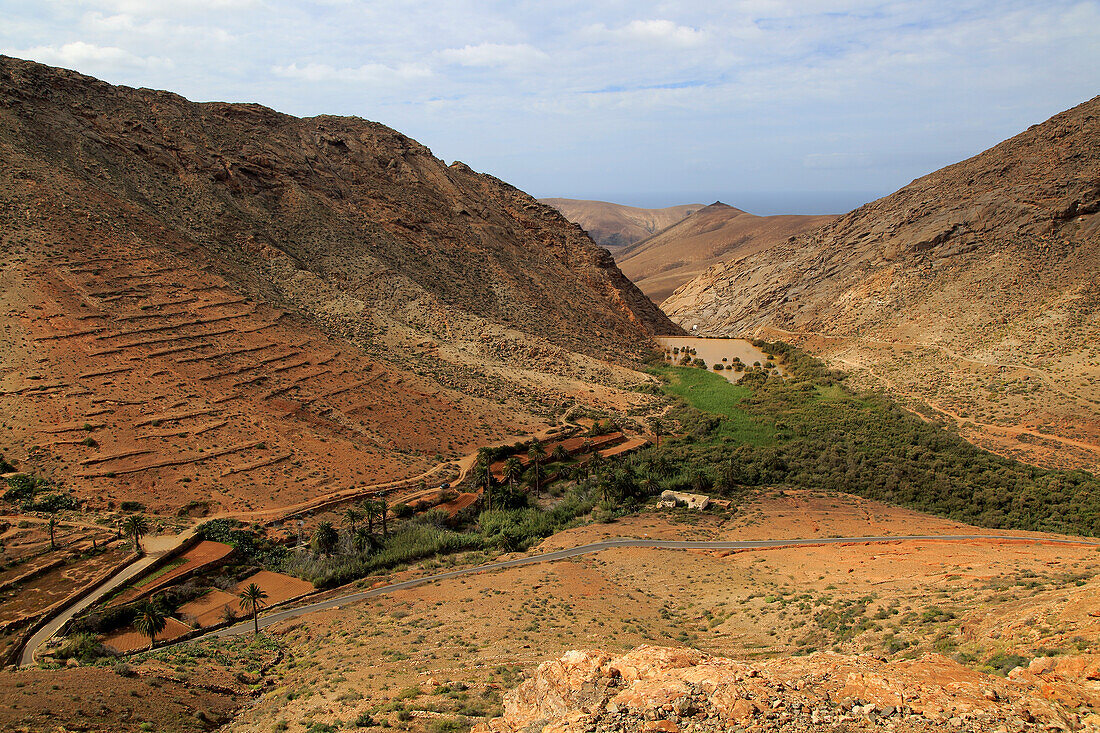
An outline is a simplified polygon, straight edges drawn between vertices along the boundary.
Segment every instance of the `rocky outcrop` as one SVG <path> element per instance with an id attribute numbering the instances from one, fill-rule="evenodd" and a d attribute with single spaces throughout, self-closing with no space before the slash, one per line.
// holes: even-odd
<path id="1" fill-rule="evenodd" d="M 711 656 L 694 650 L 644 646 L 619 656 L 589 650 L 568 652 L 558 660 L 541 663 L 532 677 L 505 696 L 504 715 L 479 728 L 480 733 L 514 733 L 539 730 L 543 733 L 589 733 L 593 731 L 722 731 L 743 729 L 777 731 L 850 730 L 854 729 L 1003 731 L 1032 729 L 1100 731 L 1100 719 L 1078 715 L 1077 706 L 1089 703 L 1093 658 L 1049 666 L 1063 670 L 1063 677 L 1046 679 L 1025 671 L 1011 680 L 982 674 L 937 655 L 895 662 L 827 653 L 806 657 L 747 662 Z"/>

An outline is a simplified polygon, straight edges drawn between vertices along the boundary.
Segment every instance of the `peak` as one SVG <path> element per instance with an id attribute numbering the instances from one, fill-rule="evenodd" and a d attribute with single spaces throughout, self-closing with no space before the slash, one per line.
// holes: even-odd
<path id="1" fill-rule="evenodd" d="M 733 212 L 744 213 L 742 210 L 720 201 L 715 201 L 715 202 L 704 207 L 697 212 L 698 213 L 708 212 L 713 213 L 719 212 L 728 213 Z"/>

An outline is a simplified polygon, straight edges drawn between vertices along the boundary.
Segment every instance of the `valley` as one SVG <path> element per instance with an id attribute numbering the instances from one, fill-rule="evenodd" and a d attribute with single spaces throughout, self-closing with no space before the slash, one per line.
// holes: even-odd
<path id="1" fill-rule="evenodd" d="M 1041 465 L 1098 469 L 1098 377 L 1096 277 L 1098 216 L 1096 178 L 1100 163 L 1096 132 L 1098 99 L 1091 99 L 969 159 L 930 174 L 829 224 L 763 251 L 728 260 L 683 286 L 661 305 L 681 325 L 698 325 L 700 335 L 753 337 L 788 341 L 862 376 L 865 385 L 883 388 L 915 407 L 945 416 L 979 445 Z"/>
<path id="2" fill-rule="evenodd" d="M 256 104 L 202 103 L 0 55 L 0 655 L 0 730 L 331 732 L 347 728 L 427 733 L 933 730 L 1100 731 L 1100 436 L 1094 284 L 1096 204 L 1095 100 L 844 216 L 755 216 L 721 203 L 648 209 L 591 201 L 535 198 L 378 123 L 351 117 L 293 117 Z"/>

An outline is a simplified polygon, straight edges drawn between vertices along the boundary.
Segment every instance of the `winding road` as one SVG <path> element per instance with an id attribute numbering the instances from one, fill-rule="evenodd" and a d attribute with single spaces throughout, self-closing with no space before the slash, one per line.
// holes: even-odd
<path id="1" fill-rule="evenodd" d="M 973 534 L 969 535 L 928 535 L 809 538 L 778 540 L 725 541 L 685 541 L 620 538 L 607 540 L 541 554 L 502 561 L 427 576 L 334 597 L 294 608 L 286 609 L 259 616 L 259 627 L 263 628 L 284 621 L 317 612 L 335 609 L 347 604 L 435 582 L 483 572 L 556 561 L 616 548 L 666 549 L 679 550 L 745 550 L 857 543 L 883 543 L 892 542 L 994 540 L 1093 546 L 1100 547 L 1100 540 L 1076 539 L 1061 539 L 1027 536 Z M 252 619 L 235 625 L 217 630 L 198 638 L 203 639 L 234 636 L 249 632 L 253 629 Z"/>
<path id="2" fill-rule="evenodd" d="M 25 667 L 34 665 L 36 652 L 61 629 L 70 620 L 102 598 L 146 570 L 159 559 L 159 555 L 147 555 L 127 566 L 97 587 L 81 600 L 67 607 L 47 622 L 27 640 L 21 653 L 19 666 Z"/>

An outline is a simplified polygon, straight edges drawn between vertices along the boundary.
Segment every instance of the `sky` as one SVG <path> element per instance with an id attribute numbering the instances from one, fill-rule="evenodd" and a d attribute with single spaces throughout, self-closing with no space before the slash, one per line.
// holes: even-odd
<path id="1" fill-rule="evenodd" d="M 259 102 L 286 113 L 354 115 L 384 123 L 420 141 L 446 161 L 460 160 L 539 197 L 591 198 L 643 206 L 722 201 L 758 213 L 840 213 L 895 190 L 922 175 L 965 158 L 1100 93 L 1100 0 L 895 0 L 752 0 L 657 2 L 646 0 L 514 0 L 510 2 L 384 0 L 0 0 L 0 53 L 66 67 L 116 83 L 175 91 L 191 99 Z"/>

